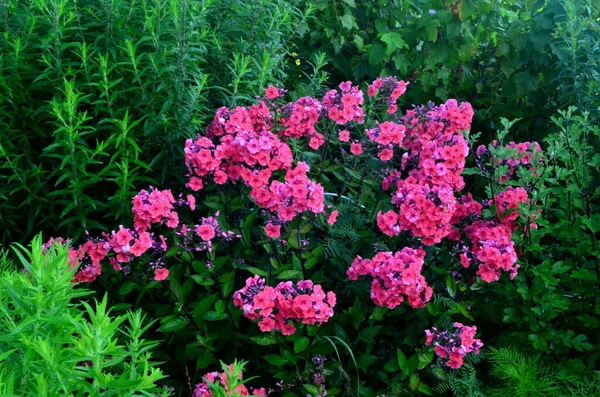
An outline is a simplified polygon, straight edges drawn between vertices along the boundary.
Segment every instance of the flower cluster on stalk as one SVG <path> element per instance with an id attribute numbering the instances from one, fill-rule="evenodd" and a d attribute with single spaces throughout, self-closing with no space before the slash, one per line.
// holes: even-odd
<path id="1" fill-rule="evenodd" d="M 297 330 L 293 323 L 314 324 L 321 324 L 327 322 L 333 315 L 333 308 L 336 303 L 336 295 L 331 291 L 326 293 L 320 285 L 314 285 L 311 280 L 302 280 L 295 283 L 291 281 L 282 282 L 274 287 L 267 286 L 264 279 L 257 276 L 247 279 L 244 287 L 234 293 L 234 305 L 243 310 L 245 317 L 251 320 L 259 320 L 258 324 L 261 331 L 266 332 L 274 330 L 281 331 L 283 335 L 291 335 Z"/>

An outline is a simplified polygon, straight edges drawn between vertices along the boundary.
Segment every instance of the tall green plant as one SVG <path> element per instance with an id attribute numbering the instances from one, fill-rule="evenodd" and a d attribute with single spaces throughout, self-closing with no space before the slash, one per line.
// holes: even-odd
<path id="1" fill-rule="evenodd" d="M 0 392 L 4 395 L 34 395 L 38 396 L 81 395 L 114 396 L 152 395 L 168 396 L 170 392 L 156 384 L 165 378 L 149 352 L 156 344 L 142 339 L 142 335 L 152 326 L 140 311 L 132 312 L 116 317 L 111 317 L 106 297 L 92 305 L 77 301 L 91 292 L 79 288 L 75 290 L 72 282 L 73 270 L 69 270 L 68 250 L 58 244 L 47 249 L 41 246 L 41 236 L 37 236 L 32 243 L 30 251 L 20 245 L 15 251 L 25 270 L 11 270 L 6 256 L 1 257 L 0 294 Z"/>
<path id="2" fill-rule="evenodd" d="M 299 8 L 300 2 L 255 0 L 251 2 L 216 0 L 114 0 L 99 2 L 76 0 L 8 0 L 0 5 L 0 165 L 0 242 L 26 241 L 41 229 L 53 234 L 77 235 L 87 229 L 106 230 L 105 225 L 123 217 L 123 209 L 134 193 L 147 184 L 168 186 L 182 181 L 185 173 L 179 142 L 197 133 L 217 107 L 245 103 L 259 94 L 267 83 L 282 83 L 287 79 L 286 64 L 290 41 L 305 33 L 310 7 Z"/>
<path id="3" fill-rule="evenodd" d="M 598 283 L 600 272 L 598 233 L 600 229 L 600 191 L 598 187 L 600 163 L 596 148 L 600 139 L 600 128 L 597 123 L 592 121 L 589 113 L 570 108 L 552 118 L 555 127 L 545 140 L 546 148 L 544 154 L 547 166 L 538 170 L 536 177 L 525 187 L 531 190 L 534 185 L 537 192 L 534 198 L 541 209 L 539 228 L 530 230 L 518 244 L 522 253 L 520 275 L 513 282 L 493 289 L 495 295 L 482 298 L 492 306 L 498 299 L 502 299 L 502 307 L 488 311 L 489 320 L 499 328 L 502 321 L 511 325 L 499 337 L 498 342 L 505 346 L 517 346 L 532 353 L 542 352 L 557 362 L 582 371 L 588 371 L 596 367 L 600 358 L 598 334 L 600 327 L 597 317 L 600 312 Z"/>

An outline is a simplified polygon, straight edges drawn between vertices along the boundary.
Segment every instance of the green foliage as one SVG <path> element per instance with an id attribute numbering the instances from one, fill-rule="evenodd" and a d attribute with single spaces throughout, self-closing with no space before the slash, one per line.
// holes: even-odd
<path id="1" fill-rule="evenodd" d="M 501 381 L 501 386 L 485 391 L 489 397 L 498 396 L 532 397 L 536 396 L 561 397 L 581 397 L 594 396 L 600 394 L 600 373 L 596 372 L 591 378 L 587 379 L 577 375 L 563 371 L 558 371 L 553 367 L 544 365 L 541 361 L 539 356 L 531 357 L 526 357 L 514 349 L 496 349 L 492 348 L 489 353 L 493 367 L 490 373 Z"/>
<path id="2" fill-rule="evenodd" d="M 63 247 L 55 246 L 44 252 L 39 235 L 34 240 L 29 251 L 20 245 L 16 252 L 25 270 L 11 270 L 6 256 L 1 257 L 0 294 L 0 394 L 5 395 L 28 395 L 45 396 L 68 395 L 128 396 L 139 395 L 171 395 L 166 389 L 156 385 L 165 377 L 152 359 L 149 351 L 157 345 L 141 338 L 151 326 L 140 311 L 132 312 L 116 317 L 110 316 L 106 294 L 102 300 L 91 305 L 77 300 L 90 293 L 82 288 L 75 289 L 71 283 L 73 272 L 69 270 L 67 252 Z"/>
<path id="3" fill-rule="evenodd" d="M 489 371 L 490 378 L 484 382 L 478 377 L 473 365 L 466 365 L 462 368 L 449 374 L 447 381 L 436 388 L 437 393 L 450 393 L 457 397 L 502 397 L 506 396 L 527 397 L 547 396 L 552 397 L 584 397 L 600 395 L 600 373 L 596 371 L 589 377 L 582 376 L 578 373 L 568 370 L 559 370 L 554 366 L 544 363 L 541 356 L 526 356 L 514 348 L 503 348 L 497 349 L 492 347 L 488 351 L 491 367 Z"/>
<path id="4" fill-rule="evenodd" d="M 522 118 L 519 128 L 520 133 L 528 137 L 535 132 L 541 140 L 548 126 L 547 119 L 555 110 L 573 104 L 595 111 L 598 103 L 600 18 L 600 9 L 597 2 L 589 0 L 566 1 L 560 0 L 500 0 L 421 0 L 417 1 L 395 0 L 358 1 L 308 0 L 315 7 L 315 18 L 310 20 L 311 31 L 300 44 L 301 56 L 309 56 L 317 48 L 326 51 L 330 61 L 333 82 L 349 80 L 370 81 L 376 77 L 392 75 L 411 80 L 413 86 L 408 94 L 413 103 L 458 98 L 471 102 L 476 110 L 476 126 L 492 132 L 499 117 Z"/>
<path id="5" fill-rule="evenodd" d="M 596 149 L 600 138 L 600 128 L 597 123 L 591 121 L 589 113 L 570 108 L 552 119 L 556 127 L 547 137 L 545 155 L 547 165 L 538 170 L 538 176 L 529 183 L 529 189 L 535 184 L 537 190 L 532 197 L 540 205 L 541 211 L 538 230 L 530 230 L 523 240 L 518 242 L 522 251 L 519 275 L 512 284 L 495 285 L 491 290 L 494 294 L 485 298 L 486 303 L 502 302 L 498 310 L 488 312 L 501 314 L 503 318 L 496 316 L 489 320 L 499 324 L 503 321 L 510 324 L 499 336 L 498 342 L 505 346 L 516 346 L 532 353 L 542 352 L 552 357 L 554 361 L 582 371 L 588 371 L 596 367 L 600 357 L 598 334 L 600 324 L 597 319 L 600 308 L 598 301 L 599 250 L 597 233 L 600 227 L 600 191 L 598 187 L 600 159 Z"/>
<path id="6" fill-rule="evenodd" d="M 208 0 L 190 2 L 186 0 L 114 0 L 99 2 L 76 0 L 8 0 L 0 5 L 0 193 L 0 243 L 27 241 L 41 229 L 51 235 L 64 234 L 79 238 L 87 230 L 105 230 L 128 214 L 128 206 L 133 194 L 149 184 L 165 186 L 180 185 L 184 174 L 181 142 L 203 128 L 217 107 L 248 102 L 268 84 L 285 82 L 290 40 L 307 32 L 307 14 L 297 7 L 298 2 L 263 0 L 242 1 Z"/>

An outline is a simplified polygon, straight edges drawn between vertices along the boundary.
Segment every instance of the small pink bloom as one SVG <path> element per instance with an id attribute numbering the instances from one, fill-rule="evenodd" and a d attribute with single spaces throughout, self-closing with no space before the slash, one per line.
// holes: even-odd
<path id="1" fill-rule="evenodd" d="M 190 194 L 191 195 L 187 195 L 187 202 L 189 206 L 192 211 L 195 210 L 196 206 L 196 201 L 194 196 Z"/>
<path id="2" fill-rule="evenodd" d="M 205 225 L 201 225 L 198 229 L 198 234 L 201 238 L 204 241 L 208 241 L 212 239 L 215 235 L 215 233 L 214 229 L 212 225 L 207 224 Z"/>
<path id="3" fill-rule="evenodd" d="M 339 132 L 339 140 L 342 142 L 348 142 L 350 138 L 350 134 L 349 131 L 345 130 L 343 130 Z"/>
<path id="4" fill-rule="evenodd" d="M 172 228 L 176 228 L 179 223 L 179 221 L 178 214 L 174 211 L 170 213 L 166 223 L 167 227 Z"/>
<path id="5" fill-rule="evenodd" d="M 270 85 L 269 85 L 267 89 L 265 91 L 265 96 L 270 99 L 275 99 L 279 97 L 279 91 L 277 88 Z"/>
<path id="6" fill-rule="evenodd" d="M 393 156 L 393 150 L 389 149 L 384 149 L 379 153 L 378 157 L 383 161 L 389 161 Z"/>
<path id="7" fill-rule="evenodd" d="M 372 97 L 376 95 L 377 91 L 377 90 L 373 85 L 369 85 L 368 88 L 367 93 L 369 97 Z"/>
<path id="8" fill-rule="evenodd" d="M 194 191 L 197 191 L 203 188 L 203 186 L 202 179 L 194 177 L 192 177 L 188 183 L 187 186 Z"/>
<path id="9" fill-rule="evenodd" d="M 129 233 L 128 229 L 124 229 L 121 225 L 119 232 L 116 233 L 116 239 L 117 243 L 121 246 L 126 246 L 133 238 L 133 236 Z"/>
<path id="10" fill-rule="evenodd" d="M 351 153 L 358 156 L 358 155 L 362 154 L 362 146 L 358 143 L 353 143 L 350 149 Z"/>
<path id="11" fill-rule="evenodd" d="M 336 221 L 337 217 L 340 211 L 334 210 L 329 217 L 327 221 L 327 222 L 329 225 L 333 225 Z"/>
<path id="12" fill-rule="evenodd" d="M 275 225 L 271 223 L 268 223 L 265 228 L 265 231 L 268 237 L 272 238 L 276 238 L 280 236 L 280 230 L 281 226 L 279 225 Z"/>
<path id="13" fill-rule="evenodd" d="M 220 170 L 214 173 L 214 182 L 220 185 L 224 184 L 227 180 L 228 177 L 226 173 Z"/>
<path id="14" fill-rule="evenodd" d="M 426 341 L 425 345 L 428 346 L 430 346 L 433 340 L 434 335 L 429 331 L 431 330 L 425 330 L 426 336 Z"/>
<path id="15" fill-rule="evenodd" d="M 169 271 L 165 268 L 161 268 L 156 270 L 155 269 L 155 274 L 154 279 L 158 281 L 160 281 L 164 280 L 168 277 L 169 273 Z"/>

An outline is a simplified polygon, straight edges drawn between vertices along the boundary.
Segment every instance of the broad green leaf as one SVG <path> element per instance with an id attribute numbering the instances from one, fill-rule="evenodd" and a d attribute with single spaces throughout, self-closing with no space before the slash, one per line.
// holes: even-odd
<path id="1" fill-rule="evenodd" d="M 379 39 L 385 43 L 386 43 L 386 55 L 390 55 L 398 49 L 408 48 L 408 46 L 403 39 L 400 33 L 394 32 L 389 32 L 383 34 Z"/>

